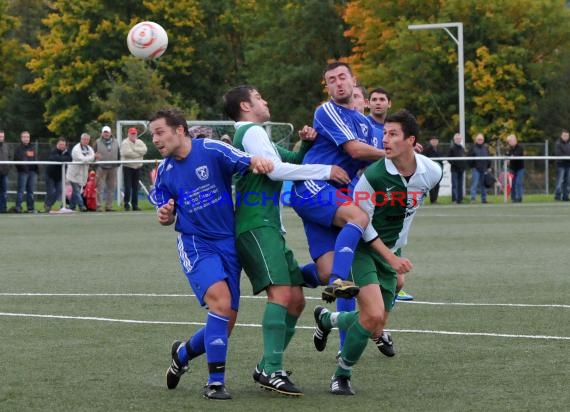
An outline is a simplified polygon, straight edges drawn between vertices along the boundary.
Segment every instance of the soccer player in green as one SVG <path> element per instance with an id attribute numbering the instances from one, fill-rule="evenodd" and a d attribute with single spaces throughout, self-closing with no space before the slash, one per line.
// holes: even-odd
<path id="1" fill-rule="evenodd" d="M 235 147 L 252 155 L 260 154 L 273 161 L 274 171 L 263 178 L 238 176 L 236 182 L 236 228 L 238 256 L 256 294 L 266 291 L 268 299 L 262 319 L 263 357 L 253 372 L 253 379 L 266 389 L 289 395 L 299 396 L 303 393 L 291 382 L 288 375 L 283 369 L 283 354 L 294 333 L 297 321 L 305 305 L 302 287 L 304 281 L 298 264 L 285 241 L 280 212 L 282 181 L 313 179 L 333 180 L 346 185 L 350 180 L 346 172 L 338 166 L 311 164 L 300 165 L 305 152 L 310 146 L 310 142 L 304 141 L 299 152 L 292 152 L 272 143 L 262 124 L 270 119 L 268 104 L 253 86 L 238 86 L 228 91 L 223 97 L 225 113 L 235 122 L 236 131 L 233 141 Z M 305 127 L 300 135 L 303 140 L 316 137 L 313 128 Z"/>
<path id="2" fill-rule="evenodd" d="M 392 309 L 396 291 L 397 273 L 408 273 L 413 268 L 410 260 L 400 256 L 401 249 L 406 243 L 411 224 L 417 210 L 430 190 L 441 180 L 443 172 L 439 164 L 413 151 L 420 131 L 414 116 L 405 109 L 386 117 L 383 141 L 386 158 L 377 161 L 368 167 L 356 185 L 353 194 L 353 201 L 369 215 L 370 222 L 356 251 L 352 267 L 353 282 L 361 288 L 357 297 L 359 311 L 343 312 L 332 312 L 321 306 L 315 307 L 314 314 L 317 325 L 313 338 L 316 349 L 321 352 L 325 349 L 328 335 L 333 327 L 348 331 L 338 361 L 338 366 L 331 380 L 330 393 L 341 395 L 355 395 L 351 385 L 352 368 L 358 361 L 371 337 L 378 337 L 384 329 L 388 313 Z"/>

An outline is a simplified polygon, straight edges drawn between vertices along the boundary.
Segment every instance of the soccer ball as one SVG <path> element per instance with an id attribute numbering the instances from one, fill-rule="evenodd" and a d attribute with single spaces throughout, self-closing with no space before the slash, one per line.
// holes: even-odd
<path id="1" fill-rule="evenodd" d="M 130 29 L 127 39 L 127 45 L 131 54 L 140 59 L 152 59 L 160 57 L 165 51 L 168 45 L 168 37 L 166 32 L 163 27 L 156 23 L 148 21 L 145 21 L 137 24 Z"/>

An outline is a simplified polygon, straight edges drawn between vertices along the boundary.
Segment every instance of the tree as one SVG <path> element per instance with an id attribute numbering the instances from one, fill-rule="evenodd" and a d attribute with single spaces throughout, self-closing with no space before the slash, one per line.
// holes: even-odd
<path id="1" fill-rule="evenodd" d="M 408 24 L 448 22 L 458 21 L 464 24 L 466 126 L 470 135 L 480 131 L 500 137 L 515 131 L 524 141 L 542 139 L 544 132 L 537 114 L 545 96 L 546 86 L 556 77 L 551 68 L 558 66 L 559 53 L 570 45 L 568 21 L 569 11 L 561 0 L 491 0 L 484 2 L 473 0 L 456 1 L 452 0 L 411 0 L 395 2 L 383 7 L 373 0 L 359 0 L 350 2 L 344 15 L 345 20 L 351 27 L 346 34 L 355 40 L 351 59 L 363 84 L 371 86 L 384 85 L 394 93 L 394 107 L 407 107 L 418 115 L 424 133 L 451 137 L 458 130 L 457 83 L 457 47 L 443 30 L 408 31 Z"/>
<path id="2" fill-rule="evenodd" d="M 48 11 L 43 0 L 22 0 L 17 2 L 0 0 L 0 13 L 2 17 L 0 21 L 0 35 L 2 39 L 0 43 L 0 59 L 1 63 L 0 78 L 0 89 L 2 93 L 0 97 L 0 127 L 6 130 L 8 138 L 17 139 L 21 130 L 29 130 L 33 136 L 45 136 L 49 134 L 42 119 L 43 103 L 21 87 L 32 79 L 32 74 L 25 66 L 30 57 L 25 45 L 35 45 L 42 26 L 41 21 Z"/>
<path id="3" fill-rule="evenodd" d="M 45 103 L 44 119 L 51 132 L 67 135 L 75 135 L 94 119 L 109 121 L 109 112 L 101 113 L 99 103 L 106 100 L 112 86 L 117 82 L 125 81 L 123 67 L 133 57 L 128 54 L 125 41 L 129 29 L 137 22 L 144 20 L 153 20 L 168 28 L 172 37 L 169 52 L 152 63 L 167 81 L 172 72 L 179 76 L 186 75 L 191 64 L 190 57 L 194 51 L 191 38 L 183 32 L 191 32 L 193 27 L 200 24 L 197 2 L 192 0 L 166 1 L 136 1 L 86 0 L 79 2 L 69 2 L 65 0 L 58 0 L 53 2 L 52 11 L 44 21 L 48 33 L 41 37 L 39 47 L 29 49 L 32 57 L 28 65 L 35 77 L 26 87 L 27 91 L 37 94 Z"/>
<path id="4" fill-rule="evenodd" d="M 269 103 L 273 120 L 290 122 L 298 126 L 312 122 L 313 112 L 316 106 L 326 98 L 323 92 L 322 71 L 328 61 L 346 56 L 350 50 L 348 41 L 342 36 L 345 26 L 340 18 L 339 11 L 343 2 L 339 1 L 305 0 L 270 0 L 252 3 L 250 9 L 244 9 L 241 15 L 245 42 L 244 50 L 245 66 L 242 71 L 243 79 L 255 85 Z"/>

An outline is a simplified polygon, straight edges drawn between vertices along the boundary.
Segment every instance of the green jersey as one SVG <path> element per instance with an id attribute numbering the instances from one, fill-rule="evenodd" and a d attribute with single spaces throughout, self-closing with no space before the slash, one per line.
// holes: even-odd
<path id="1" fill-rule="evenodd" d="M 310 148 L 310 144 L 304 141 L 299 152 L 290 151 L 271 142 L 265 130 L 261 125 L 249 122 L 237 122 L 233 143 L 235 147 L 250 154 L 262 156 L 273 161 L 274 171 L 266 175 L 259 175 L 251 173 L 237 176 L 236 185 L 236 236 L 256 228 L 270 226 L 282 231 L 281 214 L 281 195 L 283 180 L 303 180 L 311 178 L 329 179 L 331 167 L 322 165 L 300 165 L 306 152 Z"/>
<path id="2" fill-rule="evenodd" d="M 368 167 L 355 187 L 353 197 L 360 207 L 368 213 L 371 224 L 367 227 L 363 236 L 364 241 L 369 242 L 378 236 L 386 246 L 395 251 L 406 244 L 411 224 L 416 212 L 429 192 L 441 180 L 443 173 L 441 165 L 416 152 L 416 172 L 407 180 L 399 174 L 393 162 L 389 159 L 380 159 Z"/>

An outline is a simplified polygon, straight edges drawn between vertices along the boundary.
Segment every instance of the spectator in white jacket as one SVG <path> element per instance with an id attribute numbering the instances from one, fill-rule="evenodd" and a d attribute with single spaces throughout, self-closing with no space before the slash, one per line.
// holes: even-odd
<path id="1" fill-rule="evenodd" d="M 124 207 L 125 211 L 131 210 L 136 211 L 140 210 L 138 203 L 138 188 L 140 177 L 140 173 L 143 163 L 123 163 L 124 201 Z M 147 151 L 147 147 L 143 141 L 138 138 L 138 130 L 134 127 L 128 128 L 128 137 L 121 142 L 120 152 L 121 154 L 121 160 L 126 160 L 133 161 L 142 160 Z"/>
<path id="2" fill-rule="evenodd" d="M 70 164 L 67 169 L 66 178 L 70 182 L 72 189 L 72 194 L 70 202 L 70 209 L 75 210 L 76 206 L 82 211 L 87 211 L 81 194 L 83 186 L 87 183 L 89 168 L 89 163 L 94 161 L 95 155 L 93 148 L 89 145 L 91 136 L 83 132 L 80 138 L 80 142 L 73 147 L 71 155 L 73 162 L 81 162 L 84 164 Z"/>

